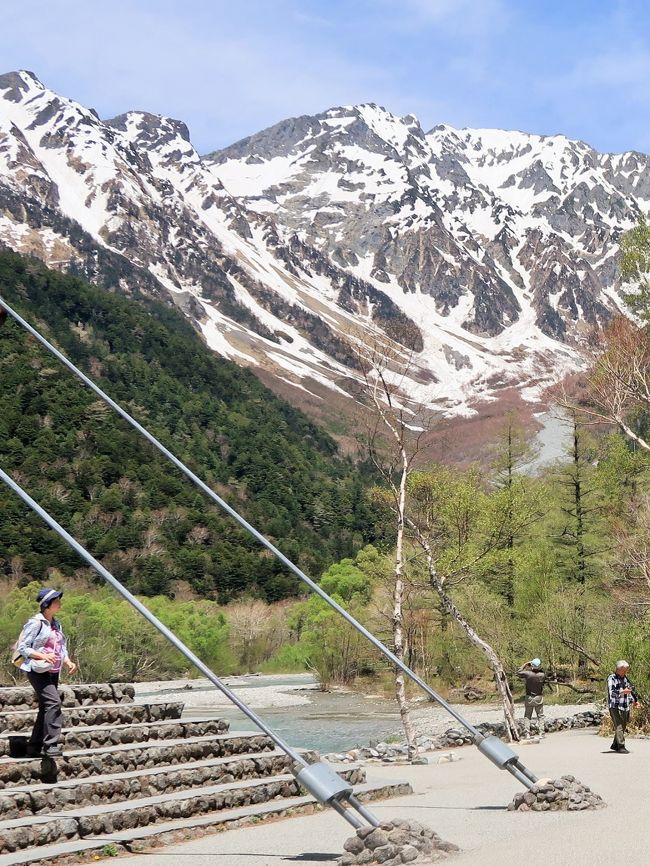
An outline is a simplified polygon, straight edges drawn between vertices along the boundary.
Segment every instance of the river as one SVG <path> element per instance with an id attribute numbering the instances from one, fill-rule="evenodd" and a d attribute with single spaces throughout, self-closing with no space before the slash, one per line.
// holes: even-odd
<path id="1" fill-rule="evenodd" d="M 225 677 L 226 684 L 274 730 L 292 745 L 301 748 L 311 748 L 323 753 L 340 752 L 389 738 L 402 739 L 401 721 L 394 701 L 345 691 L 322 692 L 311 674 Z M 136 701 L 143 702 L 184 701 L 183 718 L 222 718 L 229 721 L 231 731 L 252 731 L 254 726 L 247 717 L 233 706 L 227 698 L 206 680 L 181 680 L 172 682 L 144 683 L 136 684 Z M 416 732 L 432 736 L 458 725 L 445 710 L 425 698 L 413 702 L 412 721 Z M 502 721 L 502 711 L 497 703 L 474 703 L 453 706 L 473 724 Z M 546 715 L 550 718 L 569 715 L 594 706 L 587 701 L 578 705 L 546 705 Z M 516 711 L 523 714 L 523 708 Z"/>
<path id="2" fill-rule="evenodd" d="M 313 748 L 325 753 L 346 750 L 384 739 L 399 732 L 400 718 L 393 701 L 346 692 L 321 692 L 313 676 L 308 673 L 283 676 L 256 676 L 225 678 L 230 688 L 244 701 L 275 731 L 291 744 L 303 748 Z M 249 731 L 255 728 L 249 719 L 205 680 L 187 680 L 174 683 L 143 683 L 138 685 L 136 700 L 144 702 L 152 700 L 158 701 L 181 700 L 187 703 L 182 717 L 219 717 L 229 721 L 231 731 Z"/>

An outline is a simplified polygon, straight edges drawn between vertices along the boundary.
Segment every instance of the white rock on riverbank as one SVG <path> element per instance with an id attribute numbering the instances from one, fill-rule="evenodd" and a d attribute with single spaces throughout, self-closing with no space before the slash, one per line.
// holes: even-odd
<path id="1" fill-rule="evenodd" d="M 287 684 L 287 675 L 266 675 L 262 677 L 252 676 L 224 677 L 223 682 L 253 709 L 300 706 L 310 704 L 309 691 L 318 690 L 318 686 L 309 675 L 296 675 L 291 677 L 292 682 Z M 231 701 L 206 678 L 136 683 L 135 688 L 135 700 L 153 703 L 176 701 L 183 701 L 188 709 L 203 708 L 212 710 L 222 707 L 232 707 Z"/>

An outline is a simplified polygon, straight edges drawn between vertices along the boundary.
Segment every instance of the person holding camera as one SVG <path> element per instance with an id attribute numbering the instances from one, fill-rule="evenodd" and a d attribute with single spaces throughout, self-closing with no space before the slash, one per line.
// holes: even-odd
<path id="1" fill-rule="evenodd" d="M 530 721 L 534 711 L 537 717 L 537 724 L 540 737 L 544 737 L 545 733 L 544 701 L 543 690 L 546 680 L 546 675 L 542 669 L 539 657 L 525 663 L 517 672 L 517 676 L 525 680 L 524 721 L 524 737 L 530 737 Z"/>
<path id="2" fill-rule="evenodd" d="M 58 691 L 59 676 L 63 665 L 72 675 L 78 667 L 68 656 L 66 638 L 56 615 L 61 609 L 63 592 L 45 587 L 37 595 L 40 611 L 25 624 L 17 645 L 17 654 L 22 661 L 19 668 L 25 672 L 37 696 L 38 702 L 38 711 L 27 749 L 28 756 L 35 757 L 42 755 L 48 757 L 57 757 L 61 755 L 59 743 L 62 727 L 61 697 Z"/>

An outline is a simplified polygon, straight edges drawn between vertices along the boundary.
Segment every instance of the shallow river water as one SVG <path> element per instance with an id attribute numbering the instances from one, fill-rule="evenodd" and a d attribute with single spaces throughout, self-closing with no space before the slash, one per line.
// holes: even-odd
<path id="1" fill-rule="evenodd" d="M 377 697 L 345 692 L 321 692 L 312 676 L 307 673 L 282 676 L 249 676 L 225 678 L 226 685 L 274 730 L 292 745 L 303 748 L 313 748 L 323 753 L 344 751 L 391 738 L 403 740 L 400 718 L 394 701 Z M 185 705 L 183 718 L 222 718 L 228 720 L 232 732 L 254 730 L 254 724 L 207 680 L 180 680 L 173 682 L 143 683 L 136 685 L 136 700 L 143 702 L 182 701 Z M 447 712 L 432 702 L 424 700 L 413 704 L 412 721 L 416 732 L 432 736 L 459 725 Z M 474 703 L 453 706 L 473 724 L 501 721 L 502 711 L 497 703 Z M 560 705 L 549 702 L 546 707 L 547 718 L 565 716 L 594 706 L 587 701 L 579 705 Z M 516 713 L 523 716 L 523 707 L 517 703 Z"/>
<path id="2" fill-rule="evenodd" d="M 337 692 L 320 692 L 312 675 L 305 674 L 282 677 L 243 677 L 225 681 L 242 700 L 253 705 L 256 713 L 272 728 L 294 746 L 314 748 L 322 752 L 340 751 L 366 745 L 371 741 L 380 741 L 400 730 L 400 720 L 394 702 L 377 698 Z M 255 727 L 244 714 L 231 704 L 214 706 L 215 688 L 211 685 L 198 682 L 186 691 L 176 688 L 147 690 L 148 684 L 142 684 L 138 689 L 137 700 L 187 700 L 183 718 L 202 717 L 219 717 L 230 721 L 230 731 L 250 731 Z M 299 704 L 288 706 L 260 706 L 253 693 L 265 689 L 282 692 L 285 687 L 290 697 L 300 699 Z"/>
<path id="3" fill-rule="evenodd" d="M 359 746 L 366 746 L 373 740 L 378 742 L 395 733 L 400 724 L 399 715 L 391 703 L 375 699 L 360 699 L 356 696 L 344 694 L 312 692 L 309 705 L 282 707 L 255 710 L 260 717 L 289 743 L 298 747 L 309 747 L 324 753 L 343 751 Z M 229 721 L 231 731 L 251 730 L 251 722 L 239 711 L 233 708 L 219 711 L 216 715 Z M 189 717 L 194 714 L 193 710 L 184 714 Z"/>

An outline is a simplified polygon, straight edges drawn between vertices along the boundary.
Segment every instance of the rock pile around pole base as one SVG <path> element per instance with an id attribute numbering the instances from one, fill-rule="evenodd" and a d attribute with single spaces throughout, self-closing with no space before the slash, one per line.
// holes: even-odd
<path id="1" fill-rule="evenodd" d="M 456 845 L 443 841 L 433 830 L 413 821 L 395 819 L 382 823 L 378 828 L 368 827 L 360 828 L 355 835 L 349 838 L 344 845 L 345 852 L 338 861 L 339 866 L 353 866 L 357 864 L 391 866 L 400 866 L 406 864 L 430 864 L 446 858 L 449 854 L 459 850 Z"/>
<path id="2" fill-rule="evenodd" d="M 569 774 L 558 779 L 538 781 L 532 788 L 525 792 L 517 794 L 508 806 L 508 811 L 574 811 L 593 810 L 603 808 L 607 805 L 601 797 Z"/>

